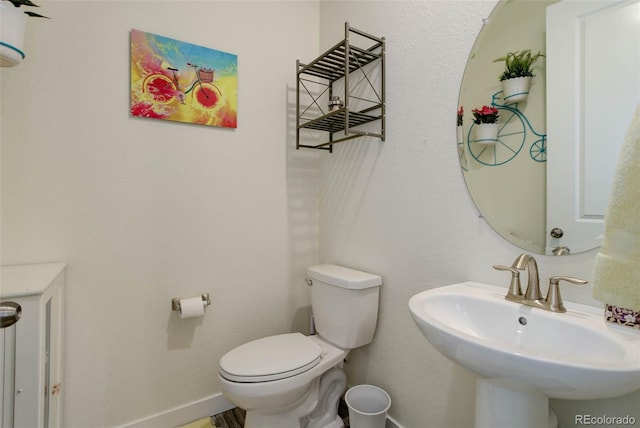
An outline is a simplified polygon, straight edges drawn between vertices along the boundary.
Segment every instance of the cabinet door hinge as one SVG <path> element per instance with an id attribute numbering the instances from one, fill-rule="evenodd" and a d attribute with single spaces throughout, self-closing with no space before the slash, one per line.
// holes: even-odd
<path id="1" fill-rule="evenodd" d="M 61 392 L 61 387 L 62 387 L 61 383 L 56 383 L 52 388 L 52 395 L 55 395 Z"/>

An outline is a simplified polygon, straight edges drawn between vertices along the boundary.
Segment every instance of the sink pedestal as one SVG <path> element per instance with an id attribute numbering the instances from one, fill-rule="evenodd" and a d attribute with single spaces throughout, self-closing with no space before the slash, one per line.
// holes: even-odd
<path id="1" fill-rule="evenodd" d="M 499 427 L 522 428 L 530 428 L 551 427 L 549 411 L 549 402 L 548 398 L 530 389 L 526 389 L 505 380 L 480 378 L 477 382 L 476 399 L 475 428 L 494 428 Z M 555 420 L 555 415 L 551 418 Z"/>

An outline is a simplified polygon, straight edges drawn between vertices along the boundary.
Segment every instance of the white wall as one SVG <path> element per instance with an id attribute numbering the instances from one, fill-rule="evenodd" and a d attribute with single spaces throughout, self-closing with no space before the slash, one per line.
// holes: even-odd
<path id="1" fill-rule="evenodd" d="M 422 336 L 410 318 L 406 301 L 420 290 L 471 279 L 507 285 L 507 278 L 489 267 L 495 263 L 510 263 L 521 251 L 500 238 L 477 216 L 458 167 L 453 120 L 467 54 L 494 1 L 408 1 L 272 2 L 78 2 L 40 2 L 52 21 L 32 23 L 27 42 L 29 58 L 16 69 L 1 69 L 2 263 L 68 260 L 65 407 L 67 427 L 114 426 L 219 392 L 215 374 L 218 357 L 236 344 L 261 335 L 290 330 L 303 321 L 308 295 L 299 284 L 306 264 L 322 259 L 383 274 L 379 327 L 373 345 L 352 352 L 347 367 L 350 384 L 369 382 L 387 388 L 393 399 L 391 414 L 407 428 L 472 426 L 475 376 L 444 359 Z M 295 59 L 307 60 L 342 38 L 345 20 L 369 33 L 387 36 L 387 141 L 346 142 L 332 154 L 291 150 L 294 116 L 292 109 Z M 239 54 L 239 128 L 235 131 L 133 119 L 128 116 L 128 32 L 132 27 Z M 617 400 L 553 403 L 568 427 L 575 412 L 615 415 L 638 415 L 640 396 L 633 394 Z M 594 252 L 562 258 L 539 256 L 542 278 L 559 273 L 590 278 Z M 170 297 L 194 295 L 206 291 L 212 293 L 213 304 L 203 319 L 181 323 L 169 312 Z M 588 287 L 567 286 L 564 299 L 593 303 Z M 321 159 L 321 177 L 318 190 L 318 155 Z"/>
<path id="2" fill-rule="evenodd" d="M 421 290 L 473 279 L 507 286 L 508 278 L 490 268 L 495 263 L 510 264 L 521 251 L 501 238 L 479 217 L 466 190 L 457 157 L 454 120 L 459 87 L 467 58 L 482 22 L 494 5 L 494 1 L 451 1 L 321 1 L 321 49 L 326 49 L 342 37 L 344 22 L 373 34 L 387 37 L 387 141 L 347 142 L 335 147 L 333 154 L 323 154 L 321 161 L 320 257 L 322 262 L 336 262 L 381 274 L 384 278 L 377 334 L 372 345 L 351 352 L 346 368 L 350 384 L 373 383 L 386 389 L 392 397 L 391 415 L 406 428 L 453 428 L 473 426 L 475 375 L 447 361 L 423 337 L 409 316 L 407 300 Z M 617 399 L 594 401 L 552 401 L 564 426 L 574 426 L 574 414 L 635 416 L 639 420 L 640 394 L 636 393 Z M 538 256 L 542 281 L 554 274 L 566 274 L 589 279 L 595 251 L 568 257 Z M 564 289 L 565 299 L 597 305 L 589 287 L 569 286 Z"/>
<path id="3" fill-rule="evenodd" d="M 295 86 L 295 60 L 318 55 L 318 2 L 130 1 L 38 1 L 51 20 L 31 21 L 26 46 L 28 58 L 17 68 L 1 69 L 2 109 L 2 264 L 59 260 L 68 261 L 66 319 L 66 375 L 64 384 L 66 427 L 115 426 L 218 393 L 217 361 L 224 352 L 249 339 L 306 326 L 307 288 L 303 281 L 304 268 L 317 260 L 318 154 L 291 151 L 294 117 L 289 114 Z M 239 128 L 233 130 L 142 119 L 129 117 L 129 31 L 134 28 L 237 54 L 239 65 Z M 171 297 L 194 296 L 209 291 L 213 301 L 204 318 L 182 321 L 170 309 Z"/>

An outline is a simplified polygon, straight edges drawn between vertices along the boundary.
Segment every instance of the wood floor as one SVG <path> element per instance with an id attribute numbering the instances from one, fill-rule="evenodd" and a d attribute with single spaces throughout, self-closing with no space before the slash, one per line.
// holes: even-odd
<path id="1" fill-rule="evenodd" d="M 235 408 L 213 416 L 212 419 L 216 426 L 220 428 L 243 428 L 244 424 L 245 415 L 245 411 L 239 408 Z"/>
<path id="2" fill-rule="evenodd" d="M 213 416 L 212 421 L 220 428 L 244 428 L 245 411 L 239 408 L 235 408 Z M 339 404 L 338 414 L 343 420 L 345 428 L 349 428 L 348 407 L 342 398 Z"/>

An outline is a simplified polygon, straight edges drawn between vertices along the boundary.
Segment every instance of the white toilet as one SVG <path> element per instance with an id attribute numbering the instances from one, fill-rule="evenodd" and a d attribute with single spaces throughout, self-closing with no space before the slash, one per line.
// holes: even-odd
<path id="1" fill-rule="evenodd" d="M 219 375 L 223 393 L 232 403 L 247 411 L 244 428 L 342 428 L 343 424 L 337 413 L 338 401 L 346 386 L 346 377 L 341 368 L 341 363 L 350 350 L 368 344 L 372 341 L 377 321 L 379 289 L 383 281 L 380 276 L 336 265 L 325 264 L 312 266 L 307 269 L 308 282 L 312 289 L 311 299 L 317 335 L 305 336 L 299 333 L 282 334 L 258 339 L 239 346 L 225 354 L 219 361 Z"/>

